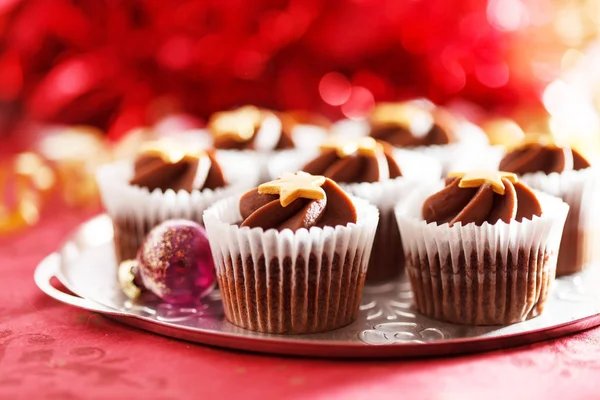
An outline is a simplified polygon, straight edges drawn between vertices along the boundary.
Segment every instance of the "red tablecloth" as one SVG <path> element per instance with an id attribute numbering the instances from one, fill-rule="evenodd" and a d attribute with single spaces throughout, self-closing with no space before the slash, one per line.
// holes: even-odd
<path id="1" fill-rule="evenodd" d="M 36 227 L 13 238 L 0 240 L 0 399 L 186 399 L 234 398 L 287 399 L 451 399 L 540 398 L 549 399 L 600 398 L 598 391 L 600 376 L 600 328 L 570 337 L 512 350 L 460 357 L 407 361 L 329 361 L 265 356 L 205 347 L 161 337 L 121 325 L 94 314 L 63 305 L 47 297 L 35 287 L 32 276 L 35 267 L 42 258 L 57 248 L 64 236 L 92 213 L 58 210 L 45 217 Z"/>

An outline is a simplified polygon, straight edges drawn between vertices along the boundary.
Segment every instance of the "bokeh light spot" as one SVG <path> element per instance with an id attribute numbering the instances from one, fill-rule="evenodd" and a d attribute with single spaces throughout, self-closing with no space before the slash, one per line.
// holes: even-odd
<path id="1" fill-rule="evenodd" d="M 528 25 L 529 23 L 529 17 L 526 6 L 519 0 L 489 0 L 487 8 L 487 18 L 491 25 L 500 30 L 509 31 L 515 31 Z"/>
<path id="2" fill-rule="evenodd" d="M 77 61 L 65 67 L 56 77 L 57 83 L 57 89 L 63 94 L 69 95 L 78 93 L 82 88 L 86 88 L 89 84 L 92 78 L 90 72 L 83 63 Z"/>
<path id="3" fill-rule="evenodd" d="M 350 96 L 347 101 L 341 107 L 342 112 L 347 118 L 354 119 L 362 118 L 368 115 L 374 107 L 375 103 L 373 95 L 368 89 L 360 86 L 356 86 L 352 88 Z"/>
<path id="4" fill-rule="evenodd" d="M 565 70 L 571 68 L 572 68 L 584 58 L 584 54 L 580 51 L 573 48 L 571 48 L 566 51 L 561 60 L 561 68 Z"/>
<path id="5" fill-rule="evenodd" d="M 483 64 L 481 65 L 477 65 L 475 69 L 475 73 L 478 80 L 483 84 L 491 88 L 496 88 L 501 87 L 507 84 L 509 79 L 509 70 L 506 64 L 502 62 L 497 64 L 487 65 Z"/>
<path id="6" fill-rule="evenodd" d="M 577 100 L 577 96 L 571 86 L 560 80 L 557 80 L 548 85 L 544 91 L 542 98 L 546 110 L 552 115 L 559 115 L 564 111 L 565 107 L 569 107 L 570 104 L 574 104 Z"/>
<path id="7" fill-rule="evenodd" d="M 338 106 L 347 102 L 350 97 L 352 89 L 351 85 L 348 79 L 340 73 L 335 72 L 331 72 L 324 75 L 319 82 L 319 93 L 324 102 L 333 106 Z"/>

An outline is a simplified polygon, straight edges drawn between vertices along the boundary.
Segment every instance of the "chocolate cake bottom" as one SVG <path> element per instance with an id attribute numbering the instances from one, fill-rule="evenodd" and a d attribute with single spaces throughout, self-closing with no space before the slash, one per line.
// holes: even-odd
<path id="1" fill-rule="evenodd" d="M 400 276 L 404 268 L 404 253 L 396 218 L 393 209 L 386 212 L 380 211 L 380 218 L 375 237 L 367 272 L 367 283 L 381 283 L 392 280 Z"/>
<path id="2" fill-rule="evenodd" d="M 579 205 L 571 205 L 563 231 L 558 257 L 556 273 L 557 276 L 563 276 L 575 273 L 580 272 L 588 265 L 599 260 L 600 252 L 600 235 L 595 234 L 593 225 L 590 230 L 580 226 L 580 209 Z M 592 225 L 586 220 L 586 225 Z"/>
<path id="3" fill-rule="evenodd" d="M 365 278 L 364 263 L 358 254 L 352 259 L 349 254 L 341 255 L 335 253 L 331 260 L 327 254 L 319 255 L 311 254 L 309 258 L 299 257 L 294 260 L 289 256 L 282 259 L 273 258 L 267 263 L 264 256 L 260 256 L 255 263 L 251 257 L 218 260 L 217 274 L 226 317 L 231 323 L 246 329 L 267 333 L 284 334 L 302 334 L 328 331 L 343 327 L 354 321 L 358 314 Z"/>
<path id="4" fill-rule="evenodd" d="M 587 232 L 576 229 L 564 229 L 558 257 L 556 276 L 563 276 L 581 272 L 585 266 L 597 259 L 596 254 L 598 251 L 598 243 L 592 243 L 591 236 L 588 237 Z"/>
<path id="5" fill-rule="evenodd" d="M 512 251 L 508 251 L 507 261 L 503 262 L 500 254 L 495 254 L 485 251 L 482 264 L 478 262 L 476 250 L 470 254 L 460 253 L 457 264 L 457 270 L 453 270 L 451 257 L 441 261 L 438 256 L 431 259 L 414 259 L 410 254 L 407 258 L 407 268 L 414 294 L 414 301 L 419 311 L 426 316 L 453 323 L 469 325 L 507 325 L 536 317 L 542 312 L 555 274 L 556 255 L 548 253 L 542 249 L 530 252 L 519 248 L 515 263 Z"/>

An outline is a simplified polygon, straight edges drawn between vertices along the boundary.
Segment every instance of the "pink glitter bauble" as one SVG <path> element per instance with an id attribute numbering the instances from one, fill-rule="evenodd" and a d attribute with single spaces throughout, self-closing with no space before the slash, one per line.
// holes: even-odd
<path id="1" fill-rule="evenodd" d="M 207 236 L 204 228 L 195 222 L 184 220 L 168 220 L 155 227 L 148 235 L 138 254 L 139 270 L 144 286 L 164 301 L 173 304 L 185 304 L 192 303 L 205 296 L 214 288 L 216 280 L 216 274 Z"/>

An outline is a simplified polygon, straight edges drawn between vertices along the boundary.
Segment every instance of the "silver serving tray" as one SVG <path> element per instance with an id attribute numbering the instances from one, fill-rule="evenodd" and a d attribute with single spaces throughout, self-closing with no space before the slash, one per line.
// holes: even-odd
<path id="1" fill-rule="evenodd" d="M 372 357 L 408 357 L 452 354 L 492 350 L 531 343 L 572 333 L 600 325 L 600 298 L 597 294 L 600 280 L 597 268 L 588 268 L 584 273 L 557 280 L 543 315 L 532 320 L 504 327 L 471 327 L 439 322 L 420 315 L 412 306 L 412 294 L 408 283 L 403 279 L 386 285 L 366 287 L 358 320 L 347 327 L 326 333 L 294 336 L 262 334 L 235 327 L 224 319 L 218 290 L 198 306 L 181 308 L 158 302 L 132 303 L 121 292 L 116 281 L 116 268 L 112 240 L 112 227 L 109 217 L 102 215 L 85 223 L 69 237 L 60 251 L 50 255 L 40 263 L 35 272 L 35 282 L 42 291 L 59 301 L 77 307 L 99 313 L 128 325 L 171 337 L 209 345 L 249 351 L 303 356 L 359 358 Z M 49 283 L 54 276 L 75 296 L 59 290 Z"/>

